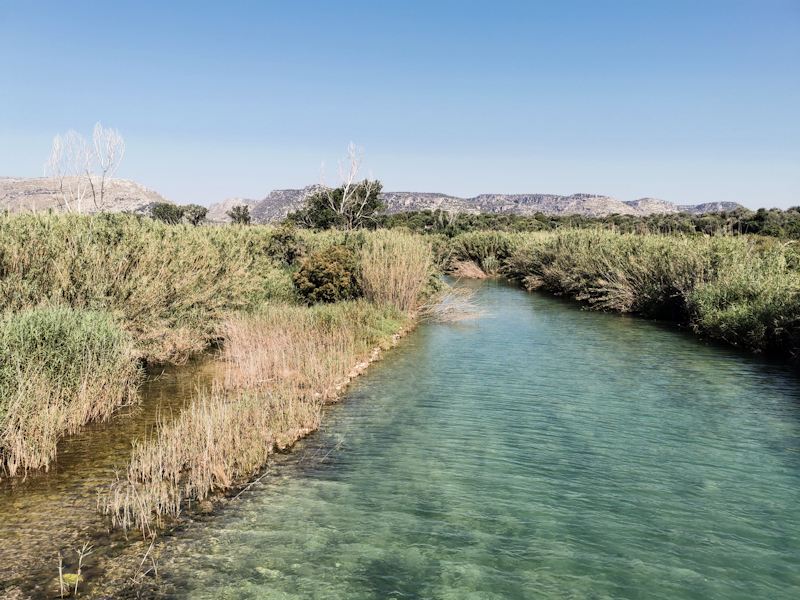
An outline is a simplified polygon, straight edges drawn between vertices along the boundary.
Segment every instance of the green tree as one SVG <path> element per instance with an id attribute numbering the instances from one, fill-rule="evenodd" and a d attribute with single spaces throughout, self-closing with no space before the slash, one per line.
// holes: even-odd
<path id="1" fill-rule="evenodd" d="M 351 142 L 348 148 L 349 158 L 339 162 L 340 187 L 329 188 L 323 184 L 317 192 L 307 197 L 304 208 L 288 215 L 287 219 L 302 227 L 322 229 L 336 228 L 350 230 L 377 226 L 377 213 L 386 208 L 379 199 L 382 188 L 381 182 L 367 178 L 357 181 L 363 155 L 363 149 L 358 148 Z"/>
<path id="2" fill-rule="evenodd" d="M 184 208 L 170 203 L 158 203 L 153 206 L 152 213 L 153 218 L 172 225 L 180 223 L 184 214 Z"/>
<path id="3" fill-rule="evenodd" d="M 386 208 L 379 198 L 382 188 L 381 182 L 366 179 L 358 183 L 333 189 L 325 188 L 307 197 L 304 208 L 288 216 L 289 220 L 295 222 L 298 226 L 319 229 L 329 229 L 334 228 L 350 230 L 372 227 L 376 227 L 378 213 Z"/>
<path id="4" fill-rule="evenodd" d="M 251 217 L 248 205 L 241 205 L 239 206 L 234 206 L 231 210 L 226 212 L 226 215 L 232 219 L 234 224 L 249 225 L 251 222 Z"/>
<path id="5" fill-rule="evenodd" d="M 195 226 L 199 225 L 205 221 L 208 210 L 206 207 L 194 204 L 189 204 L 184 207 L 184 215 L 189 223 Z"/>

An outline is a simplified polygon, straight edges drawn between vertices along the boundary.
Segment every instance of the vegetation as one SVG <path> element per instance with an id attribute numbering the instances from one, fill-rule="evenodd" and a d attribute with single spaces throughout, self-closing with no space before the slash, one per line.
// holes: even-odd
<path id="1" fill-rule="evenodd" d="M 335 228 L 350 230 L 375 227 L 378 221 L 377 213 L 386 208 L 379 199 L 382 188 L 380 182 L 365 179 L 361 182 L 333 189 L 325 188 L 311 195 L 306 199 L 304 208 L 287 216 L 287 221 L 298 226 L 322 230 Z"/>
<path id="2" fill-rule="evenodd" d="M 179 224 L 184 221 L 194 226 L 198 226 L 203 223 L 208 212 L 207 208 L 195 204 L 191 204 L 184 206 L 180 206 L 169 203 L 156 203 L 152 209 L 152 217 L 164 223 L 174 225 Z"/>
<path id="3" fill-rule="evenodd" d="M 604 217 L 583 217 L 579 215 L 566 216 L 537 214 L 525 217 L 511 214 L 453 214 L 438 210 L 413 211 L 379 216 L 376 226 L 387 229 L 402 227 L 417 233 L 440 233 L 452 238 L 464 233 L 479 231 L 525 232 L 548 231 L 566 228 L 581 229 L 603 229 L 621 233 L 703 234 L 716 236 L 753 234 L 783 238 L 800 239 L 800 207 L 792 207 L 784 211 L 777 209 L 760 209 L 754 212 L 742 207 L 734 210 L 695 215 L 687 213 L 653 214 L 648 216 L 612 215 Z"/>
<path id="4" fill-rule="evenodd" d="M 58 440 L 91 419 L 104 419 L 119 405 L 135 402 L 140 360 L 181 362 L 215 340 L 223 339 L 229 370 L 212 390 L 205 390 L 175 423 L 160 430 L 158 441 L 143 441 L 133 458 L 130 485 L 115 488 L 112 512 L 126 523 L 139 497 L 118 494 L 146 493 L 149 503 L 137 522 L 146 523 L 167 505 L 152 499 L 159 489 L 173 495 L 180 480 L 180 498 L 196 499 L 249 476 L 275 448 L 281 448 L 317 425 L 321 403 L 334 397 L 356 364 L 365 365 L 375 344 L 386 345 L 408 320 L 410 313 L 431 290 L 432 265 L 427 243 L 420 237 L 401 232 L 313 232 L 271 227 L 201 227 L 166 223 L 129 214 L 76 215 L 28 214 L 0 218 L 0 341 L 4 350 L 0 368 L 0 460 L 9 476 L 47 465 L 54 459 Z M 306 307 L 291 278 L 295 272 L 310 274 L 314 260 L 323 271 L 332 262 L 346 262 L 352 290 L 339 298 L 363 296 L 367 298 Z M 143 476 L 145 457 L 169 451 L 182 466 L 170 472 L 164 464 Z M 198 426 L 213 434 L 214 448 L 198 445 Z M 219 451 L 222 463 L 202 462 Z M 311 300 L 330 299 L 311 293 Z M 306 270 L 297 267 L 308 256 Z"/>
<path id="5" fill-rule="evenodd" d="M 134 402 L 140 373 L 137 363 L 132 360 L 133 340 L 110 315 L 89 311 L 79 311 L 65 307 L 28 308 L 15 315 L 7 314 L 0 319 L 0 471 L 13 476 L 31 469 L 47 468 L 56 455 L 56 445 L 61 436 L 74 432 L 88 421 L 108 418 L 117 407 Z"/>
<path id="6" fill-rule="evenodd" d="M 313 253 L 305 260 L 300 268 L 293 276 L 293 281 L 300 295 L 309 303 L 330 302 L 353 299 L 361 295 L 357 282 L 357 264 L 355 252 L 346 246 L 331 246 Z"/>
<path id="7" fill-rule="evenodd" d="M 200 501 L 215 490 L 226 489 L 251 478 L 267 461 L 270 453 L 284 449 L 320 425 L 322 403 L 334 399 L 350 379 L 358 373 L 354 366 L 370 359 L 373 346 L 390 343 L 391 335 L 399 331 L 405 320 L 401 313 L 363 301 L 311 307 L 267 306 L 254 315 L 233 317 L 224 326 L 226 375 L 211 391 L 201 391 L 193 404 L 172 423 L 161 428 L 155 436 L 136 445 L 126 476 L 114 483 L 106 497 L 106 508 L 116 526 L 126 528 L 137 527 L 146 532 L 164 525 L 164 517 L 178 517 L 187 500 Z"/>
<path id="8" fill-rule="evenodd" d="M 164 223 L 173 225 L 178 224 L 182 221 L 184 214 L 184 208 L 170 203 L 157 203 L 152 209 L 152 217 Z"/>
<path id="9" fill-rule="evenodd" d="M 600 230 L 563 229 L 558 231 L 529 234 L 471 233 L 454 238 L 451 261 L 468 260 L 480 265 L 488 261 L 500 265 L 499 272 L 519 281 L 528 289 L 544 289 L 583 301 L 592 309 L 637 313 L 652 318 L 673 320 L 690 327 L 696 332 L 753 350 L 789 355 L 796 354 L 800 348 L 800 254 L 794 244 L 756 236 L 714 237 L 687 235 L 623 234 Z"/>
<path id="10" fill-rule="evenodd" d="M 184 211 L 184 217 L 186 218 L 187 222 L 194 226 L 198 226 L 205 221 L 208 210 L 207 208 L 196 204 L 190 204 L 183 207 Z"/>
<path id="11" fill-rule="evenodd" d="M 226 212 L 226 215 L 232 219 L 234 224 L 243 225 L 249 225 L 251 222 L 251 217 L 248 205 L 242 205 L 234 207 L 230 210 Z"/>

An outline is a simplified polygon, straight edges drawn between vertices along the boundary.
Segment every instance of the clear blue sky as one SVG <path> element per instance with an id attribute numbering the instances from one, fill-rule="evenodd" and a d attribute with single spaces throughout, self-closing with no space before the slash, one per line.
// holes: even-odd
<path id="1" fill-rule="evenodd" d="M 649 196 L 684 204 L 733 200 L 752 208 L 800 204 L 800 0 L 635 0 L 460 1 L 329 2 L 84 1 L 0 0 L 0 176 L 39 177 L 55 135 L 74 128 L 88 138 L 95 121 L 120 130 L 128 148 L 118 176 L 133 179 L 180 203 L 210 203 L 234 196 L 260 198 L 273 189 L 296 188 L 318 182 L 320 162 L 328 162 L 328 184 L 336 183 L 334 166 L 351 140 L 365 149 L 365 167 L 391 191 L 430 191 L 469 197 L 483 193 L 598 193 L 628 200 Z"/>

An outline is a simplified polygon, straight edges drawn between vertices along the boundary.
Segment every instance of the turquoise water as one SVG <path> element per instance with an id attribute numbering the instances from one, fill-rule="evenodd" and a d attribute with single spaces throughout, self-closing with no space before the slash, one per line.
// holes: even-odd
<path id="1" fill-rule="evenodd" d="M 354 384 L 346 401 L 327 410 L 324 428 L 272 466 L 270 474 L 212 523 L 188 531 L 158 565 L 170 594 L 182 598 L 720 598 L 800 599 L 800 384 L 788 368 L 703 342 L 670 328 L 633 318 L 580 311 L 577 305 L 542 295 L 532 295 L 500 282 L 486 282 L 478 298 L 487 315 L 470 322 L 423 325 Z"/>

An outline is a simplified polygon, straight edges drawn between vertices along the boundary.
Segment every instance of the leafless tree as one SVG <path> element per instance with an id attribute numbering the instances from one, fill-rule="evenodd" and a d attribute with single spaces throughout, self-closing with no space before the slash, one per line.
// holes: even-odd
<path id="1" fill-rule="evenodd" d="M 92 155 L 91 150 L 82 137 L 74 131 L 70 129 L 62 139 L 58 134 L 54 139 L 52 153 L 44 167 L 45 177 L 49 176 L 51 193 L 61 208 L 69 212 L 82 212 L 83 201 L 87 195 L 91 184 L 86 172 L 91 169 Z"/>
<path id="2" fill-rule="evenodd" d="M 65 211 L 82 213 L 84 209 L 84 201 L 91 192 L 95 211 L 103 210 L 105 206 L 106 179 L 111 179 L 118 167 L 123 155 L 125 147 L 122 138 L 117 130 L 106 129 L 98 122 L 95 127 L 93 136 L 94 148 L 90 147 L 79 134 L 71 130 L 62 138 L 58 134 L 54 139 L 52 152 L 44 167 L 44 176 L 48 179 L 51 193 L 60 208 Z M 94 175 L 95 164 L 99 167 L 100 175 Z"/>
<path id="3" fill-rule="evenodd" d="M 88 172 L 96 211 L 102 210 L 105 206 L 105 185 L 106 179 L 111 179 L 119 166 L 125 150 L 125 144 L 117 129 L 104 129 L 99 121 L 95 126 L 93 134 L 95 157 L 100 173 L 99 187 L 95 185 L 90 172 Z"/>
<path id="4" fill-rule="evenodd" d="M 348 229 L 355 229 L 366 220 L 374 219 L 375 205 L 375 191 L 380 191 L 380 183 L 372 178 L 372 172 L 363 181 L 358 181 L 358 175 L 360 171 L 364 152 L 363 148 L 358 148 L 351 141 L 348 147 L 348 158 L 339 161 L 337 169 L 340 181 L 339 187 L 342 191 L 342 195 L 339 199 L 332 189 L 325 186 L 325 164 L 323 163 L 321 171 L 321 189 L 320 194 L 325 198 L 327 207 L 343 217 Z"/>

